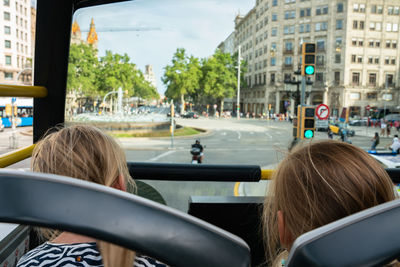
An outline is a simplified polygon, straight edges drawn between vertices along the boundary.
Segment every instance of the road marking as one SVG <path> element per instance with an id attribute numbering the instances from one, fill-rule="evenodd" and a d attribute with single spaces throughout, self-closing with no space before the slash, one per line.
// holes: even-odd
<path id="1" fill-rule="evenodd" d="M 155 161 L 161 158 L 176 152 L 177 151 L 168 151 L 166 152 L 161 154 L 155 157 L 148 160 L 149 161 Z"/>
<path id="2" fill-rule="evenodd" d="M 272 137 L 269 133 L 265 133 L 268 137 L 268 138 L 272 139 Z"/>
<path id="3" fill-rule="evenodd" d="M 234 196 L 239 196 L 239 188 L 240 182 L 236 182 L 234 188 Z"/>
<path id="4" fill-rule="evenodd" d="M 255 132 L 250 132 L 251 135 L 255 134 L 253 133 Z"/>
<path id="5" fill-rule="evenodd" d="M 221 133 L 222 136 L 225 136 L 226 134 L 226 132 Z"/>
<path id="6" fill-rule="evenodd" d="M 238 139 L 241 139 L 241 134 L 238 130 L 237 132 L 238 136 Z"/>

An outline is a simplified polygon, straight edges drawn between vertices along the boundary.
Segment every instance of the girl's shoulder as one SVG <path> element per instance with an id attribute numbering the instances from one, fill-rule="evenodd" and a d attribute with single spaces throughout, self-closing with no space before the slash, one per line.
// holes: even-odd
<path id="1" fill-rule="evenodd" d="M 102 266 L 102 259 L 99 251 L 95 242 L 71 244 L 55 244 L 47 242 L 30 251 L 21 258 L 18 262 L 17 267 L 21 267 L 36 266 L 40 267 L 55 266 L 61 262 L 65 265 L 72 266 L 97 267 Z"/>

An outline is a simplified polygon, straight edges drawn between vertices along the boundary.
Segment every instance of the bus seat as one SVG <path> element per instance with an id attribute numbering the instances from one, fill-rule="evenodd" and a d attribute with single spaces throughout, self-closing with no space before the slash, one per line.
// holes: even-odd
<path id="1" fill-rule="evenodd" d="M 53 228 L 85 235 L 117 244 L 157 259 L 167 264 L 174 266 L 250 266 L 250 250 L 246 243 L 238 237 L 204 221 L 168 207 L 134 195 L 111 188 L 80 180 L 56 175 L 6 170 L 0 170 L 0 221 Z"/>
<path id="2" fill-rule="evenodd" d="M 251 251 L 251 266 L 259 266 L 265 262 L 265 255 L 263 243 L 261 218 L 264 199 L 264 197 L 245 197 L 223 196 L 191 196 L 189 202 L 189 208 L 188 213 L 198 218 L 208 222 L 221 228 L 240 237 L 247 242 Z"/>
<path id="3" fill-rule="evenodd" d="M 304 234 L 296 239 L 290 252 L 286 266 L 291 267 L 298 266 L 380 266 L 393 260 L 399 257 L 400 253 L 400 231 L 399 227 L 400 217 L 400 199 L 398 199 L 360 212 L 331 223 Z"/>

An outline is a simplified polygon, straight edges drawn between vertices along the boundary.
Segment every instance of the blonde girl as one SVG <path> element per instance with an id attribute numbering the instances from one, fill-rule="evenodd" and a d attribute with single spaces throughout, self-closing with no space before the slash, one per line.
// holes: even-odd
<path id="1" fill-rule="evenodd" d="M 267 248 L 266 255 L 273 266 L 282 266 L 295 239 L 304 233 L 354 213 L 380 204 L 395 199 L 395 195 L 392 182 L 384 169 L 380 166 L 378 162 L 362 150 L 347 143 L 329 140 L 329 141 L 314 142 L 304 146 L 295 147 L 291 153 L 280 163 L 274 175 L 264 204 L 263 219 L 265 248 Z"/>
<path id="2" fill-rule="evenodd" d="M 113 139 L 96 128 L 91 126 L 80 125 L 57 129 L 37 143 L 32 156 L 31 167 L 33 171 L 67 176 L 111 187 L 125 191 L 129 183 L 134 186 L 133 181 L 130 177 L 124 152 Z M 100 266 L 111 267 L 115 266 L 130 267 L 134 265 L 147 266 L 148 261 L 154 266 L 165 266 L 160 263 L 147 257 L 136 257 L 134 263 L 135 253 L 127 249 L 105 242 L 96 240 L 92 238 L 72 233 L 41 229 L 40 234 L 49 241 L 45 243 L 23 256 L 17 266 L 52 266 L 67 263 L 71 266 Z"/>

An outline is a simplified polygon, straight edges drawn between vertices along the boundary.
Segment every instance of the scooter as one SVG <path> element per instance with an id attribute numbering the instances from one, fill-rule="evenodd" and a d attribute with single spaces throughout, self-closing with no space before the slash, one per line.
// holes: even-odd
<path id="1" fill-rule="evenodd" d="M 201 157 L 202 159 L 203 154 L 200 149 L 201 148 L 193 147 L 192 147 L 190 152 L 192 155 L 192 159 L 191 163 L 194 164 L 201 164 L 202 162 Z M 203 150 L 205 147 L 206 146 L 203 146 Z"/>

